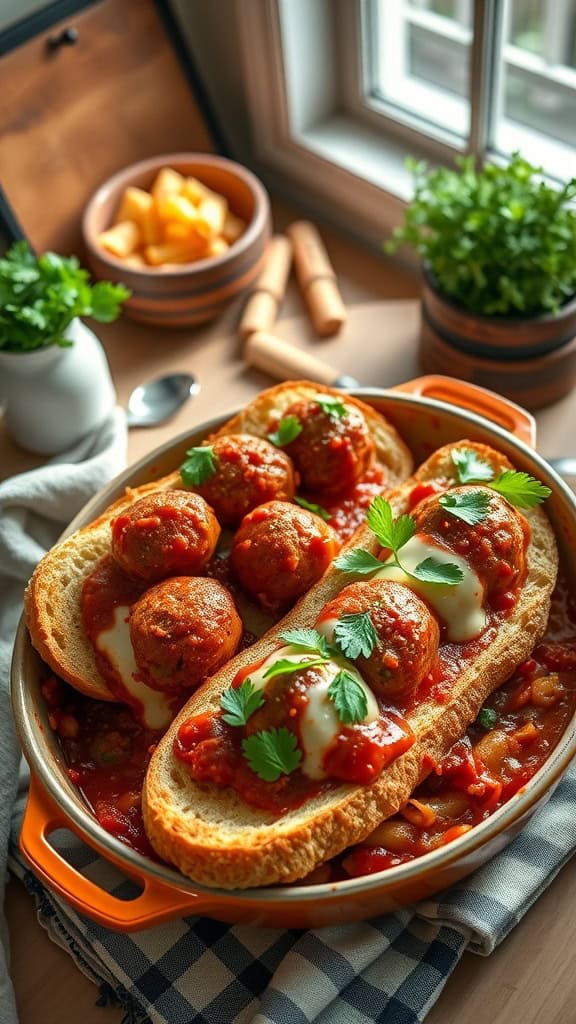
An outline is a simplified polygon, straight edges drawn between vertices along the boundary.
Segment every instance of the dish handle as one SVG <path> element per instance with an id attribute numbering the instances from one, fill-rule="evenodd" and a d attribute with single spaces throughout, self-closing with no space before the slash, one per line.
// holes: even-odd
<path id="1" fill-rule="evenodd" d="M 499 425 L 531 447 L 536 446 L 536 421 L 528 411 L 506 398 L 489 390 L 465 381 L 441 375 L 426 375 L 392 387 L 390 390 L 441 400 L 449 404 L 470 410 Z"/>
<path id="2" fill-rule="evenodd" d="M 177 917 L 204 913 L 207 908 L 201 896 L 176 888 L 129 869 L 108 850 L 105 858 L 112 861 L 142 887 L 142 892 L 133 899 L 126 900 L 117 898 L 87 878 L 66 861 L 49 842 L 49 835 L 58 829 L 65 828 L 79 834 L 72 823 L 48 796 L 35 777 L 31 775 L 30 789 L 20 836 L 20 849 L 34 873 L 50 889 L 84 915 L 106 927 L 121 931 L 132 931 L 152 926 Z"/>

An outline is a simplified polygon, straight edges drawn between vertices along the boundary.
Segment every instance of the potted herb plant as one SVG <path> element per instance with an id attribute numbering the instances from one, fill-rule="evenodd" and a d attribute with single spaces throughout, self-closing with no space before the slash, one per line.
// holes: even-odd
<path id="1" fill-rule="evenodd" d="M 421 355 L 425 370 L 446 373 L 498 390 L 532 408 L 559 397 L 576 385 L 576 210 L 572 204 L 576 194 L 576 178 L 557 190 L 542 179 L 542 171 L 516 153 L 505 166 L 488 163 L 476 171 L 472 157 L 458 158 L 456 168 L 429 169 L 425 162 L 409 161 L 415 180 L 415 193 L 406 210 L 404 225 L 396 230 L 385 248 L 392 253 L 403 242 L 413 247 L 423 260 Z"/>
<path id="2" fill-rule="evenodd" d="M 100 322 L 111 322 L 117 317 L 122 303 L 131 294 L 122 285 L 100 282 L 91 286 L 88 274 L 74 256 L 64 257 L 48 252 L 36 258 L 25 241 L 15 242 L 0 262 L 0 400 L 3 404 L 8 429 L 15 441 L 25 448 L 41 454 L 53 454 L 62 451 L 97 427 L 113 408 L 116 397 L 105 355 L 98 339 L 80 318 L 89 317 Z"/>

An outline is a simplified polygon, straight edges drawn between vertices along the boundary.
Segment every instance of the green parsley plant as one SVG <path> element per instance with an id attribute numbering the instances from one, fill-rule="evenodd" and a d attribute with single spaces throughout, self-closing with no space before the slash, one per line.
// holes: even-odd
<path id="1" fill-rule="evenodd" d="M 74 343 L 65 337 L 65 330 L 76 317 L 89 317 L 99 322 L 108 323 L 116 320 L 122 304 L 132 293 L 122 285 L 102 281 L 91 286 L 88 272 L 81 267 L 75 256 L 65 257 L 48 252 L 36 258 L 24 240 L 14 243 L 0 262 L 0 351 L 13 352 L 26 352 L 54 345 L 64 348 Z"/>
<path id="2" fill-rule="evenodd" d="M 426 162 L 406 161 L 414 177 L 415 191 L 406 212 L 404 225 L 396 230 L 385 248 L 392 253 L 403 242 L 413 247 L 429 268 L 438 291 L 476 315 L 531 316 L 556 311 L 576 293 L 576 181 L 574 177 L 561 188 L 549 186 L 543 179 L 542 168 L 530 165 L 517 151 L 504 166 L 488 163 L 476 171 L 472 156 L 456 158 L 457 168 L 430 169 Z"/>

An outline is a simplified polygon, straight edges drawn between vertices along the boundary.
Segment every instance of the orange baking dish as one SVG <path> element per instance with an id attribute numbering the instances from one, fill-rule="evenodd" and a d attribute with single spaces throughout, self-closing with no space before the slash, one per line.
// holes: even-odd
<path id="1" fill-rule="evenodd" d="M 105 832 L 68 778 L 58 741 L 50 728 L 40 688 L 42 666 L 22 620 L 18 630 L 12 668 L 13 709 L 22 746 L 31 768 L 31 785 L 20 841 L 25 858 L 43 882 L 82 913 L 111 928 L 135 930 L 188 914 L 202 914 L 226 921 L 258 925 L 307 928 L 369 918 L 430 895 L 470 873 L 508 844 L 535 811 L 550 796 L 576 752 L 576 720 L 572 718 L 551 757 L 530 781 L 493 815 L 456 840 L 417 859 L 378 873 L 328 884 L 283 886 L 245 891 L 230 891 L 198 886 L 171 867 L 142 856 Z M 553 489 L 546 506 L 559 542 L 563 570 L 573 584 L 576 580 L 576 497 L 535 450 L 535 421 L 529 413 L 495 394 L 450 378 L 432 376 L 422 378 L 389 390 L 359 389 L 353 393 L 370 403 L 393 422 L 419 462 L 441 445 L 467 437 L 503 450 L 517 468 L 528 472 Z M 178 438 L 147 456 L 101 491 L 69 526 L 67 535 L 96 517 L 129 486 L 136 486 L 172 470 L 183 461 L 185 451 L 221 424 L 224 417 Z M 62 827 L 68 828 L 139 884 L 142 892 L 130 901 L 117 899 L 80 874 L 50 845 L 50 834 Z"/>

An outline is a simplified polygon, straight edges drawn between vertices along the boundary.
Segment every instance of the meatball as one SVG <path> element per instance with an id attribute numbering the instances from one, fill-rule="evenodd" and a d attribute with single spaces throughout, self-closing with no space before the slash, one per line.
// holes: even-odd
<path id="1" fill-rule="evenodd" d="M 260 506 L 244 518 L 234 538 L 231 555 L 233 569 L 244 590 L 264 608 L 274 613 L 289 607 L 323 575 L 340 546 L 337 535 L 321 518 L 305 509 L 285 502 L 273 501 Z"/>
<path id="2" fill-rule="evenodd" d="M 218 582 L 204 577 L 173 577 L 150 588 L 132 607 L 130 613 L 130 635 L 141 680 L 153 688 L 166 691 L 191 690 L 220 667 L 235 654 L 240 643 L 243 626 L 232 597 L 228 590 Z"/>
<path id="3" fill-rule="evenodd" d="M 529 527 L 524 517 L 504 498 L 490 488 L 471 484 L 451 488 L 449 493 L 454 496 L 471 492 L 480 492 L 487 495 L 489 501 L 487 513 L 481 521 L 473 526 L 456 517 L 440 505 L 438 495 L 425 499 L 413 510 L 417 531 L 429 535 L 466 560 L 478 576 L 484 587 L 486 598 L 495 597 L 515 588 L 522 581 L 526 568 L 526 549 L 528 541 Z"/>
<path id="4" fill-rule="evenodd" d="M 138 500 L 111 522 L 111 550 L 116 563 L 130 576 L 153 583 L 174 575 L 193 575 L 201 572 L 213 554 L 220 534 L 220 526 L 212 510 L 200 495 L 181 490 L 172 490 L 151 494 Z"/>
<path id="5" fill-rule="evenodd" d="M 345 411 L 344 416 L 325 412 L 320 404 L 313 400 L 299 400 L 286 409 L 284 417 L 293 416 L 300 422 L 302 430 L 295 439 L 285 446 L 285 450 L 293 460 L 300 475 L 303 489 L 314 494 L 338 495 L 352 488 L 365 473 L 373 461 L 375 449 L 371 434 L 361 411 L 353 405 L 344 402 Z"/>
<path id="6" fill-rule="evenodd" d="M 317 621 L 317 625 L 327 620 L 339 620 L 346 615 L 369 612 L 378 638 L 375 648 L 368 658 L 361 656 L 356 660 L 357 667 L 376 694 L 387 698 L 405 695 L 415 690 L 432 669 L 437 659 L 439 640 L 439 624 L 426 604 L 407 587 L 399 583 L 382 579 L 351 583 L 324 607 Z"/>
<path id="7" fill-rule="evenodd" d="M 213 508 L 221 524 L 230 527 L 236 527 L 245 515 L 258 505 L 274 499 L 288 501 L 293 500 L 297 482 L 292 461 L 288 456 L 265 439 L 248 435 L 239 434 L 217 437 L 211 446 L 216 460 L 216 470 L 195 490 L 205 498 Z"/>

